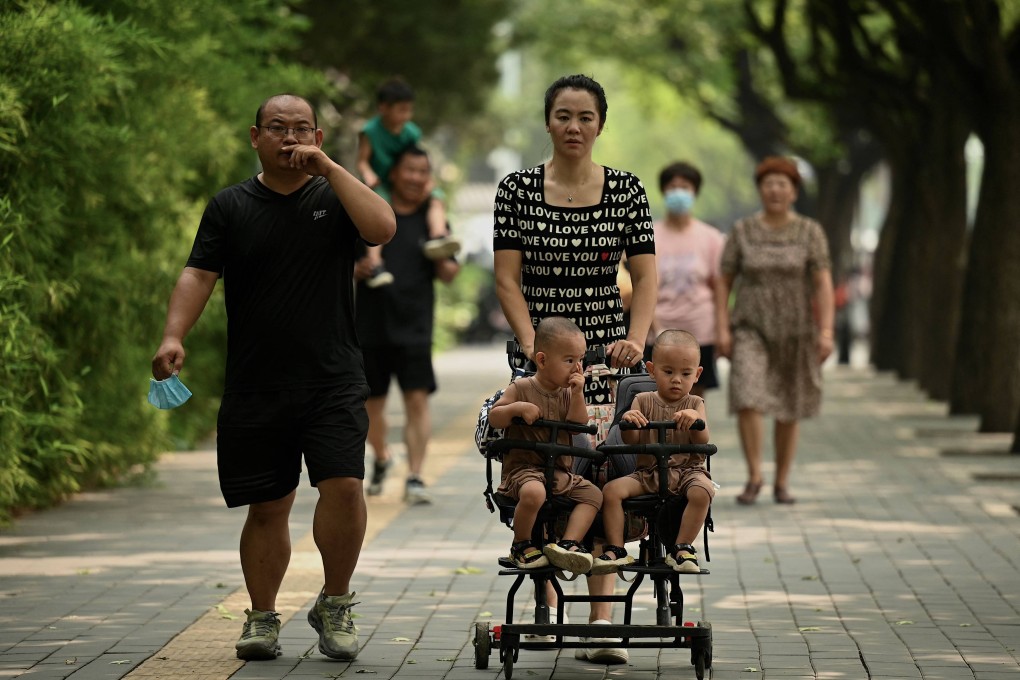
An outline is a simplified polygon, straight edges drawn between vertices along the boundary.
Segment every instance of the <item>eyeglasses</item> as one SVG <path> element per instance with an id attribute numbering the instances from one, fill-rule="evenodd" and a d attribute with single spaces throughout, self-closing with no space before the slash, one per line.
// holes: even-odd
<path id="1" fill-rule="evenodd" d="M 315 132 L 315 128 L 307 127 L 289 127 L 274 125 L 268 126 L 256 126 L 267 131 L 270 136 L 279 139 L 285 138 L 289 132 L 293 132 L 295 137 L 299 139 L 306 139 L 312 136 Z"/>

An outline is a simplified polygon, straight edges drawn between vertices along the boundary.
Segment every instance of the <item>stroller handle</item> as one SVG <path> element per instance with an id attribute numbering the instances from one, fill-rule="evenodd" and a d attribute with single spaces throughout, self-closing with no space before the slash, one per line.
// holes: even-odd
<path id="1" fill-rule="evenodd" d="M 533 427 L 556 428 L 564 431 L 588 434 L 597 434 L 597 426 L 566 421 L 559 421 L 543 419 L 537 419 L 533 422 L 529 424 L 521 417 L 513 417 L 513 423 Z"/>
<path id="2" fill-rule="evenodd" d="M 619 426 L 620 430 L 657 429 L 676 429 L 676 421 L 650 421 L 644 426 L 638 426 L 627 421 L 620 421 Z M 703 431 L 706 426 L 705 421 L 699 418 L 691 425 L 690 430 Z"/>

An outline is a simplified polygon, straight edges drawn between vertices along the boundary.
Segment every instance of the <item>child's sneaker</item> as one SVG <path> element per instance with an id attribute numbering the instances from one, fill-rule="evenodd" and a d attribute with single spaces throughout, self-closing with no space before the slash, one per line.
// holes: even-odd
<path id="1" fill-rule="evenodd" d="M 235 645 L 237 658 L 245 660 L 269 660 L 277 658 L 282 652 L 279 643 L 280 622 L 278 613 L 273 611 L 246 610 L 247 618 L 240 638 Z"/>
<path id="2" fill-rule="evenodd" d="M 377 265 L 372 271 L 368 279 L 366 279 L 365 283 L 370 289 L 392 284 L 394 280 L 393 275 L 387 271 L 385 269 L 382 265 Z"/>
<path id="3" fill-rule="evenodd" d="M 672 570 L 682 573 L 700 573 L 701 571 L 696 555 L 696 550 L 691 544 L 676 544 L 670 554 L 666 555 L 665 559 L 665 563 L 674 569 Z"/>
<path id="4" fill-rule="evenodd" d="M 409 477 L 406 482 L 404 497 L 405 502 L 414 505 L 423 505 L 432 503 L 432 498 L 426 489 L 423 481 L 417 477 Z"/>
<path id="5" fill-rule="evenodd" d="M 634 562 L 634 558 L 629 556 L 625 548 L 620 546 L 606 545 L 603 550 L 603 554 L 593 560 L 593 564 L 591 570 L 592 575 L 598 575 L 618 572 L 619 567 L 628 565 Z"/>
<path id="6" fill-rule="evenodd" d="M 543 550 L 544 554 L 548 557 L 550 563 L 562 570 L 569 571 L 575 574 L 586 574 L 592 569 L 593 559 L 589 551 L 575 541 L 563 540 L 556 543 L 551 543 L 546 545 Z"/>
<path id="7" fill-rule="evenodd" d="M 423 245 L 423 252 L 426 257 L 431 260 L 441 260 L 449 258 L 457 254 L 461 249 L 461 243 L 455 236 L 445 236 L 427 240 Z"/>
<path id="8" fill-rule="evenodd" d="M 381 494 L 388 469 L 392 466 L 392 459 L 389 458 L 384 461 L 374 460 L 372 475 L 367 491 L 368 496 L 373 496 Z"/>
<path id="9" fill-rule="evenodd" d="M 309 623 L 319 634 L 319 651 L 330 658 L 349 661 L 355 659 L 359 650 L 358 638 L 350 610 L 357 603 L 353 602 L 354 592 L 338 596 L 327 596 L 321 591 L 319 596 L 309 612 L 307 618 Z"/>

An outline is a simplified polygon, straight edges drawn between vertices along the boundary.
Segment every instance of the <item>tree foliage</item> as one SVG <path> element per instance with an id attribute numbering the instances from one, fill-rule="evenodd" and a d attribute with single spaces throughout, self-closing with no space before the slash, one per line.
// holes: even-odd
<path id="1" fill-rule="evenodd" d="M 1020 6 L 1015 0 L 750 0 L 682 1 L 545 3 L 534 1 L 522 13 L 522 39 L 548 43 L 550 53 L 573 49 L 588 54 L 612 54 L 636 68 L 664 78 L 742 140 L 753 156 L 790 151 L 808 160 L 819 173 L 819 211 L 837 253 L 848 228 L 860 177 L 881 157 L 892 168 L 893 194 L 877 254 L 873 323 L 873 358 L 878 366 L 919 381 L 935 398 L 952 399 L 954 412 L 981 412 L 983 429 L 1013 429 L 1020 406 L 1020 280 L 1011 268 L 1020 254 L 1020 196 L 1014 189 L 1020 178 Z M 965 142 L 973 132 L 985 143 L 985 169 L 972 233 L 967 230 Z"/>
<path id="2" fill-rule="evenodd" d="M 148 365 L 162 326 L 167 297 L 189 249 L 195 226 L 209 192 L 252 171 L 245 133 L 267 88 L 325 91 L 324 81 L 313 72 L 276 59 L 271 48 L 292 39 L 298 26 L 275 17 L 281 6 L 268 0 L 210 4 L 189 0 L 170 4 L 150 2 L 80 4 L 31 0 L 5 4 L 0 16 L 0 204 L 0 500 L 0 518 L 12 508 L 49 503 L 86 484 L 115 481 L 136 466 L 147 464 L 171 439 L 167 418 L 146 404 Z M 214 346 L 205 360 L 198 353 L 189 363 L 188 379 L 198 395 L 218 393 L 223 358 Z M 200 402 L 175 420 L 176 435 L 188 438 L 211 423 Z M 217 336 L 216 322 L 195 331 Z"/>
<path id="3" fill-rule="evenodd" d="M 408 81 L 417 92 L 415 119 L 427 134 L 462 126 L 484 109 L 492 89 L 498 83 L 497 58 L 506 45 L 498 28 L 510 12 L 511 0 L 446 0 L 427 4 L 414 0 L 346 0 L 341 5 L 329 0 L 292 0 L 293 11 L 309 20 L 309 30 L 295 50 L 301 62 L 330 73 L 338 91 L 329 101 L 336 108 L 336 123 L 343 128 L 343 138 L 336 141 L 340 152 L 350 155 L 361 121 L 375 114 L 375 89 L 385 80 L 398 75 Z"/>
<path id="4" fill-rule="evenodd" d="M 814 180 L 801 198 L 800 209 L 820 219 L 828 234 L 837 273 L 849 266 L 849 234 L 860 179 L 879 159 L 875 142 L 861 133 L 859 125 L 814 102 L 796 101 L 786 96 L 771 54 L 755 34 L 740 0 L 652 0 L 640 3 L 612 3 L 601 0 L 586 0 L 579 9 L 572 3 L 543 3 L 537 1 L 525 3 L 521 18 L 520 39 L 530 44 L 544 45 L 547 52 L 576 51 L 590 59 L 591 54 L 612 55 L 633 70 L 668 83 L 705 115 L 736 136 L 754 160 L 776 154 L 792 154 L 807 160 L 814 169 Z"/>

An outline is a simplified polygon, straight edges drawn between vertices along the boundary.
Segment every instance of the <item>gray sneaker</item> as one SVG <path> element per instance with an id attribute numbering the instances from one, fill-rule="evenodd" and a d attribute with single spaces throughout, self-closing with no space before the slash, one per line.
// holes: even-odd
<path id="1" fill-rule="evenodd" d="M 424 482 L 419 478 L 415 477 L 407 478 L 405 488 L 404 501 L 412 505 L 416 505 L 431 504 L 433 499 L 431 495 L 426 490 Z"/>
<path id="2" fill-rule="evenodd" d="M 308 622 L 319 634 L 319 652 L 333 659 L 350 661 L 355 659 L 360 649 L 356 630 L 350 610 L 357 603 L 352 601 L 356 593 L 352 592 L 342 596 L 327 596 L 322 592 L 310 610 L 308 616 Z"/>
<path id="3" fill-rule="evenodd" d="M 278 613 L 273 611 L 246 610 L 247 619 L 244 625 L 242 634 L 235 646 L 237 658 L 245 660 L 271 660 L 277 658 L 282 652 L 279 643 L 280 622 Z"/>
<path id="4" fill-rule="evenodd" d="M 373 496 L 381 494 L 383 489 L 383 485 L 387 475 L 388 470 L 392 466 L 393 462 L 392 458 L 388 458 L 381 462 L 377 460 L 373 462 L 373 471 L 367 491 L 368 496 Z"/>

